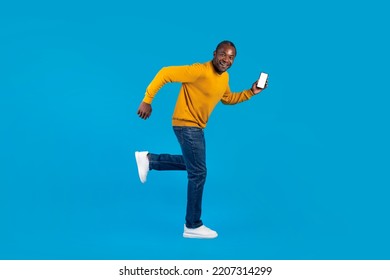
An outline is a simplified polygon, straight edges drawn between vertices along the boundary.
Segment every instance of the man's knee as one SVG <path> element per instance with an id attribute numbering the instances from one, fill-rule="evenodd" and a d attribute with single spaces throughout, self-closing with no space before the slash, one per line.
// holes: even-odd
<path id="1" fill-rule="evenodd" d="M 190 172 L 188 172 L 188 178 L 191 180 L 201 181 L 205 181 L 207 176 L 207 169 L 205 166 L 204 168 L 200 168 L 194 171 Z"/>

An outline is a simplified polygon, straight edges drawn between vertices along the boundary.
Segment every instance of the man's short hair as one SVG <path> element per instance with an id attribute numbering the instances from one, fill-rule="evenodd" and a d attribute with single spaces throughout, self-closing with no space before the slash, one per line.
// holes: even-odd
<path id="1" fill-rule="evenodd" d="M 216 50 L 216 51 L 223 45 L 227 45 L 232 46 L 235 50 L 237 56 L 237 50 L 233 42 L 232 42 L 228 40 L 225 40 L 221 42 L 217 45 Z"/>

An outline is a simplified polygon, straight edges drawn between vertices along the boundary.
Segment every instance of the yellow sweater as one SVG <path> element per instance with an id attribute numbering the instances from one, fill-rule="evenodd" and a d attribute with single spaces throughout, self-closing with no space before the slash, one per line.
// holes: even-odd
<path id="1" fill-rule="evenodd" d="M 182 83 L 173 115 L 172 122 L 172 126 L 192 126 L 205 128 L 210 115 L 218 102 L 220 101 L 224 104 L 235 104 L 250 99 L 253 95 L 252 90 L 247 90 L 237 93 L 231 93 L 229 86 L 229 76 L 227 72 L 219 74 L 215 71 L 211 61 L 204 63 L 196 63 L 191 65 L 163 67 L 157 74 L 147 88 L 143 101 L 150 104 L 157 93 L 166 83 L 174 82 L 178 82 Z"/>

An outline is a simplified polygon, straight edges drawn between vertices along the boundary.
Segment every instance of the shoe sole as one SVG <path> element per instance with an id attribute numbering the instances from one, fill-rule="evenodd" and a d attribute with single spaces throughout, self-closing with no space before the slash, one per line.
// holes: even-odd
<path id="1" fill-rule="evenodd" d="M 146 181 L 145 179 L 143 182 L 140 169 L 139 165 L 140 167 L 139 156 L 139 152 L 135 152 L 135 156 L 138 172 L 139 178 L 141 182 L 141 183 L 145 183 Z"/>
<path id="2" fill-rule="evenodd" d="M 197 235 L 185 233 L 183 233 L 183 237 L 186 238 L 201 239 L 213 239 L 218 237 L 218 235 L 212 236 L 207 236 Z"/>

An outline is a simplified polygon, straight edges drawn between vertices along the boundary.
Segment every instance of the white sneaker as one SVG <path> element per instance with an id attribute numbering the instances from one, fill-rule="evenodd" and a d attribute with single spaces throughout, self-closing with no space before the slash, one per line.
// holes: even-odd
<path id="1" fill-rule="evenodd" d="M 136 162 L 137 164 L 139 177 L 141 182 L 145 184 L 146 180 L 149 170 L 149 160 L 147 156 L 148 152 L 146 151 L 140 152 L 136 151 L 135 154 Z"/>
<path id="2" fill-rule="evenodd" d="M 188 228 L 184 225 L 184 230 L 183 237 L 187 238 L 191 238 L 208 239 L 216 238 L 218 235 L 216 231 L 212 230 L 207 227 L 203 225 L 199 227 L 194 229 Z"/>

